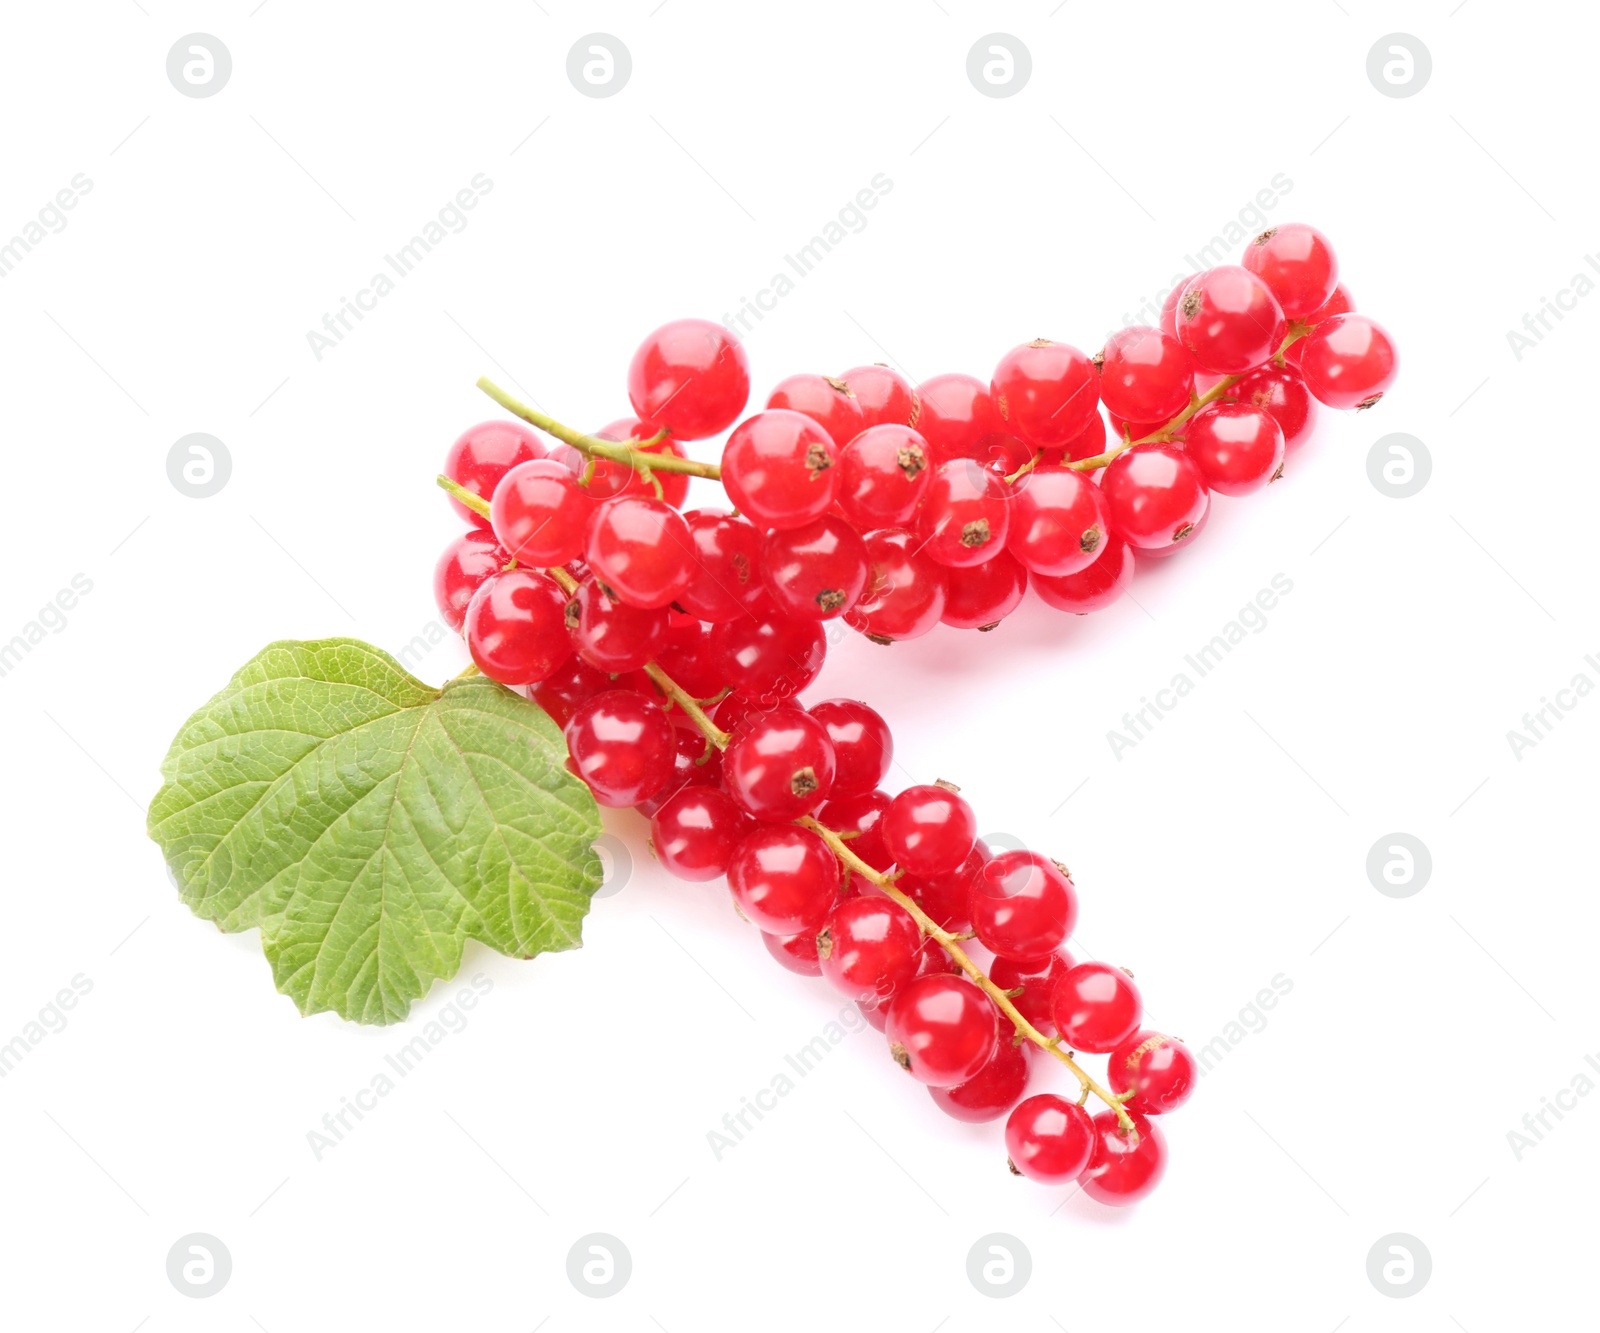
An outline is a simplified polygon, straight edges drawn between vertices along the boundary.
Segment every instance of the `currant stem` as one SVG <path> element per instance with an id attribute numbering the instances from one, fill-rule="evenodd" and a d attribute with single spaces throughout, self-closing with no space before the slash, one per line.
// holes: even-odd
<path id="1" fill-rule="evenodd" d="M 682 458 L 666 453 L 643 453 L 643 449 L 663 443 L 669 437 L 665 429 L 649 440 L 609 441 L 576 431 L 541 412 L 520 402 L 486 377 L 477 380 L 478 388 L 511 413 L 568 444 L 590 459 L 600 458 L 627 466 L 648 475 L 653 472 L 675 472 L 713 479 L 720 479 L 720 466 Z"/>

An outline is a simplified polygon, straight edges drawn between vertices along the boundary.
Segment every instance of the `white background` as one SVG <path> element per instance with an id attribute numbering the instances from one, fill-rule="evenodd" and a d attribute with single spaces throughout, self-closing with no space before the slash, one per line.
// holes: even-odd
<path id="1" fill-rule="evenodd" d="M 88 0 L 7 8 L 0 80 L 6 134 L 0 236 L 20 229 L 78 172 L 94 188 L 0 283 L 0 419 L 8 462 L 0 641 L 82 573 L 94 588 L 1 683 L 7 834 L 0 1043 L 81 973 L 93 990 L 0 1081 L 6 1325 L 57 1329 L 646 1328 L 1090 1328 L 1497 1329 L 1589 1313 L 1600 1096 L 1581 1097 L 1519 1161 L 1506 1137 L 1600 1053 L 1592 832 L 1596 698 L 1517 760 L 1506 734 L 1600 650 L 1593 595 L 1595 299 L 1517 359 L 1505 334 L 1582 270 L 1597 237 L 1589 135 L 1597 22 L 1575 5 L 1321 2 L 1269 5 L 924 2 L 359 5 Z M 1173 1164 L 1157 1196 L 1121 1213 L 1007 1175 L 999 1126 L 956 1126 L 889 1063 L 878 1034 L 853 1035 L 720 1162 L 706 1136 L 838 1013 L 830 992 L 776 968 L 717 887 L 674 884 L 648 860 L 638 817 L 606 816 L 635 859 L 623 890 L 596 902 L 582 950 L 523 963 L 470 952 L 492 989 L 458 1031 L 319 1162 L 306 1137 L 414 1034 L 297 1017 L 249 936 L 225 937 L 181 907 L 143 823 L 161 755 L 182 720 L 269 639 L 351 633 L 396 651 L 435 620 L 429 571 L 456 524 L 431 482 L 449 440 L 494 410 L 472 387 L 487 372 L 582 427 L 622 414 L 627 356 L 657 322 L 734 310 L 879 172 L 893 191 L 747 340 L 759 395 L 785 374 L 891 359 L 913 375 L 989 370 L 1004 348 L 1042 333 L 1092 349 L 1208 242 L 1281 172 L 1293 186 L 1266 220 L 1312 220 L 1334 238 L 1356 299 L 1400 340 L 1403 378 L 1372 414 L 1331 414 L 1266 495 L 1223 503 L 1200 543 L 1089 621 L 1028 608 L 991 636 L 945 632 L 885 651 L 848 635 L 814 692 L 868 698 L 897 730 L 896 782 L 959 780 L 984 824 L 1067 860 L 1084 898 L 1078 949 L 1135 970 L 1153 1022 L 1204 1047 L 1281 974 L 1293 990 L 1215 1065 L 1168 1131 Z M 494 183 L 469 220 L 320 362 L 306 336 L 478 172 Z M 1114 759 L 1106 734 L 1279 573 L 1293 593 L 1137 747 Z M 968 48 L 997 29 L 1030 47 L 1032 81 L 1013 98 L 980 97 L 964 73 Z M 567 1249 L 589 1231 L 622 1238 L 634 1275 L 615 1298 L 588 1300 L 565 1277 Z M 614 98 L 580 97 L 564 74 L 568 48 L 595 30 L 627 43 L 633 78 Z M 164 73 L 168 48 L 195 30 L 226 42 L 234 72 L 214 98 L 180 97 Z M 997 1303 L 968 1283 L 966 1253 L 987 1232 L 1019 1237 L 1034 1259 L 1028 1287 Z M 220 1295 L 190 1300 L 167 1281 L 166 1252 L 190 1231 L 222 1238 L 234 1270 Z M 1415 498 L 1388 499 L 1367 479 L 1367 451 L 1390 430 L 1425 441 L 1434 475 Z M 1381 97 L 1365 74 L 1368 48 L 1398 30 L 1432 51 L 1433 78 L 1414 98 Z M 225 441 L 234 473 L 219 495 L 192 500 L 168 483 L 167 450 L 195 430 Z M 1424 840 L 1434 873 L 1415 897 L 1382 897 L 1366 876 L 1368 849 L 1395 830 Z M 1367 1251 L 1391 1231 L 1422 1239 L 1434 1272 L 1416 1297 L 1389 1300 L 1367 1280 Z M 447 641 L 415 666 L 437 682 L 466 661 Z M 455 985 L 420 1002 L 412 1027 L 440 1013 Z"/>

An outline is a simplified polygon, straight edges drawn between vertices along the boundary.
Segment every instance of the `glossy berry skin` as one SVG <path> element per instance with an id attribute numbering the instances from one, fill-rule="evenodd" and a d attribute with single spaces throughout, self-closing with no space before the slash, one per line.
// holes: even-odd
<path id="1" fill-rule="evenodd" d="M 818 930 L 836 901 L 840 882 L 839 865 L 819 835 L 793 824 L 762 824 L 746 835 L 735 851 L 728 870 L 728 881 L 736 902 L 744 916 L 765 933 L 786 936 Z"/>
<path id="2" fill-rule="evenodd" d="M 1196 414 L 1184 427 L 1183 452 L 1192 461 L 1209 489 L 1230 496 L 1246 495 L 1264 488 L 1276 475 L 1283 462 L 1285 449 L 1284 436 L 1274 417 L 1265 410 L 1222 399 Z"/>
<path id="3" fill-rule="evenodd" d="M 1286 334 L 1287 324 L 1277 300 L 1262 281 L 1243 267 L 1224 265 L 1200 274 L 1188 284 L 1176 308 L 1176 336 L 1202 369 L 1220 374 L 1240 373 L 1263 363 L 1275 352 Z"/>
<path id="4" fill-rule="evenodd" d="M 668 627 L 664 646 L 658 648 L 654 660 L 670 678 L 695 698 L 709 698 L 720 694 L 724 686 L 720 661 L 716 653 L 710 627 L 695 618 L 671 609 L 646 614 L 665 614 Z"/>
<path id="5" fill-rule="evenodd" d="M 765 592 L 760 573 L 761 532 L 750 523 L 723 510 L 701 509 L 684 514 L 692 549 L 691 576 L 676 600 L 686 611 L 707 622 L 718 623 L 737 619 L 763 600 Z"/>
<path id="6" fill-rule="evenodd" d="M 1075 1050 L 1108 1054 L 1136 1031 L 1142 1015 L 1142 999 L 1132 979 L 1122 970 L 1100 962 L 1083 962 L 1069 969 L 1059 980 L 1052 1001 L 1052 1014 L 1063 1042 Z"/>
<path id="7" fill-rule="evenodd" d="M 1107 532 L 1106 508 L 1101 489 L 1082 471 L 1042 465 L 1020 479 L 1013 493 L 1006 544 L 1008 552 L 1033 573 L 1062 577 L 1088 568 L 1098 557 Z"/>
<path id="8" fill-rule="evenodd" d="M 931 480 L 932 452 L 923 437 L 913 429 L 899 424 L 881 424 L 867 428 L 847 443 L 840 456 L 838 467 L 837 505 L 844 518 L 862 532 L 902 526 L 911 520 Z"/>
<path id="9" fill-rule="evenodd" d="M 468 604 L 485 579 L 504 568 L 511 558 L 499 545 L 492 533 L 481 528 L 473 528 L 454 539 L 440 556 L 434 570 L 433 585 L 436 604 L 444 621 L 453 632 L 461 629 Z"/>
<path id="10" fill-rule="evenodd" d="M 1306 338 L 1298 361 L 1308 389 L 1319 402 L 1338 409 L 1363 409 L 1373 406 L 1393 384 L 1398 374 L 1398 354 L 1388 333 L 1367 316 L 1352 313 L 1334 316 L 1318 324 Z"/>
<path id="11" fill-rule="evenodd" d="M 1158 320 L 1158 328 L 1169 337 L 1177 338 L 1176 323 L 1177 306 L 1186 288 L 1200 274 L 1192 273 L 1183 278 L 1169 291 L 1164 299 Z"/>
<path id="12" fill-rule="evenodd" d="M 703 785 L 685 785 L 665 800 L 652 817 L 650 842 L 658 860 L 676 877 L 694 882 L 712 881 L 725 875 L 734 851 L 749 828 L 749 820 L 725 792 Z"/>
<path id="13" fill-rule="evenodd" d="M 838 447 L 828 433 L 810 417 L 783 408 L 760 412 L 741 423 L 728 438 L 721 461 L 721 482 L 737 508 L 759 527 L 784 529 L 804 526 L 823 515 L 835 499 Z"/>
<path id="14" fill-rule="evenodd" d="M 638 802 L 635 808 L 647 818 L 653 818 L 670 798 L 686 787 L 692 786 L 721 788 L 721 751 L 711 744 L 681 712 L 674 711 L 668 714 L 674 730 L 674 752 L 672 769 L 666 781 L 651 795 Z"/>
<path id="15" fill-rule="evenodd" d="M 1045 1093 L 1030 1097 L 1018 1104 L 1007 1119 L 1005 1141 L 1011 1169 L 1015 1174 L 1047 1184 L 1063 1184 L 1075 1179 L 1089 1166 L 1095 1143 L 1095 1128 L 1089 1113 L 1082 1107 L 1054 1093 Z"/>
<path id="16" fill-rule="evenodd" d="M 763 932 L 762 940 L 770 955 L 786 969 L 801 976 L 816 977 L 821 976 L 821 965 L 817 955 L 816 932 L 808 932 L 786 936 L 781 936 Z"/>
<path id="17" fill-rule="evenodd" d="M 904 909 L 884 896 L 850 898 L 834 907 L 816 940 L 822 975 L 841 993 L 855 1000 L 880 1001 L 889 997 L 916 975 L 922 939 L 918 925 Z"/>
<path id="18" fill-rule="evenodd" d="M 934 376 L 916 388 L 923 412 L 916 426 L 933 451 L 935 463 L 958 458 L 982 458 L 981 444 L 986 437 L 1002 430 L 1003 425 L 996 411 L 987 385 L 969 375 L 952 373 Z"/>
<path id="19" fill-rule="evenodd" d="M 802 413 L 821 425 L 840 448 L 866 428 L 865 415 L 852 390 L 845 380 L 813 374 L 800 374 L 786 378 L 775 387 L 766 404 L 768 409 L 786 409 Z"/>
<path id="20" fill-rule="evenodd" d="M 592 516 L 587 529 L 585 556 L 591 573 L 627 605 L 646 609 L 667 607 L 689 583 L 693 573 L 692 541 L 683 516 L 663 501 L 639 495 L 626 495 L 603 502 Z"/>
<path id="21" fill-rule="evenodd" d="M 976 819 L 970 804 L 946 785 L 926 784 L 909 787 L 893 798 L 884 820 L 884 842 L 897 864 L 908 873 L 937 876 L 957 872 L 972 851 L 976 841 Z"/>
<path id="22" fill-rule="evenodd" d="M 476 665 L 489 678 L 508 686 L 533 684 L 550 675 L 571 656 L 572 647 L 565 630 L 565 596 L 557 585 L 543 573 L 515 570 L 492 575 L 480 585 L 468 605 L 463 624 L 467 645 Z"/>
<path id="23" fill-rule="evenodd" d="M 1003 479 L 1015 472 L 1031 459 L 1036 451 L 1034 447 L 1012 434 L 1002 432 L 985 437 L 979 444 L 977 461 L 988 470 Z"/>
<path id="24" fill-rule="evenodd" d="M 1353 312 L 1356 306 L 1352 295 L 1344 283 L 1340 282 L 1326 301 L 1310 314 L 1303 317 L 1301 322 L 1314 326 L 1337 314 Z M 1290 345 L 1289 353 L 1295 353 L 1299 343 Z"/>
<path id="25" fill-rule="evenodd" d="M 641 472 L 626 464 L 604 459 L 589 459 L 571 446 L 561 443 L 551 448 L 548 456 L 563 463 L 576 477 L 589 476 L 585 489 L 597 501 L 623 494 L 654 495 L 654 491 Z M 611 422 L 592 433 L 595 438 L 613 442 L 648 441 L 660 433 L 660 426 L 632 417 L 624 417 Z M 685 473 L 663 470 L 652 474 L 662 487 L 662 498 L 675 508 L 680 508 L 687 495 L 689 477 Z M 669 438 L 653 446 L 637 445 L 642 454 L 685 459 L 686 451 L 678 441 Z"/>
<path id="26" fill-rule="evenodd" d="M 782 705 L 750 717 L 735 732 L 723 755 L 723 782 L 732 798 L 749 814 L 761 820 L 794 820 L 812 811 L 826 799 L 834 781 L 835 757 L 826 728 L 802 709 Z"/>
<path id="27" fill-rule="evenodd" d="M 1083 1193 L 1100 1203 L 1112 1206 L 1130 1205 L 1149 1195 L 1159 1184 L 1165 1173 L 1168 1153 L 1162 1132 L 1143 1115 L 1129 1111 L 1138 1139 L 1123 1133 L 1115 1113 L 1107 1109 L 1093 1117 L 1095 1141 L 1089 1164 L 1080 1177 Z"/>
<path id="28" fill-rule="evenodd" d="M 937 1106 L 952 1118 L 969 1123 L 980 1123 L 998 1119 L 1013 1108 L 1025 1092 L 1030 1072 L 1029 1054 L 1031 1043 L 1013 1041 L 1013 1024 L 996 1010 L 996 1044 L 990 1058 L 974 1077 L 963 1083 L 947 1088 L 931 1087 L 928 1092 Z"/>
<path id="29" fill-rule="evenodd" d="M 685 440 L 705 439 L 722 432 L 736 420 L 748 401 L 750 386 L 748 358 L 741 343 L 724 327 L 701 319 L 679 319 L 656 329 L 638 346 L 628 371 L 628 394 L 633 410 L 640 419 L 667 428 L 675 438 Z"/>
<path id="30" fill-rule="evenodd" d="M 490 523 L 499 542 L 521 564 L 542 568 L 569 563 L 583 552 L 586 527 L 596 507 L 592 498 L 578 484 L 571 472 L 557 461 L 543 458 L 520 463 L 502 478 L 491 502 Z"/>
<path id="31" fill-rule="evenodd" d="M 946 572 L 946 598 L 940 623 L 958 629 L 992 629 L 1022 603 L 1028 584 L 1028 570 L 1007 552 L 1002 551 L 981 565 L 962 569 L 951 569 Z"/>
<path id="32" fill-rule="evenodd" d="M 550 675 L 533 687 L 530 694 L 560 728 L 564 728 L 579 705 L 586 700 L 606 690 L 616 687 L 610 675 L 595 668 L 574 654 Z"/>
<path id="33" fill-rule="evenodd" d="M 1079 573 L 1063 577 L 1033 575 L 1031 585 L 1041 600 L 1056 610 L 1082 615 L 1112 604 L 1120 598 L 1131 582 L 1135 567 L 1134 554 L 1125 541 L 1113 533 L 1107 536 L 1094 563 Z"/>
<path id="34" fill-rule="evenodd" d="M 1076 348 L 1043 338 L 1011 349 L 1000 360 L 991 379 L 990 394 L 995 410 L 1005 427 L 1036 447 L 1062 446 L 1083 432 L 1096 412 L 1099 400 L 1099 379 L 1092 359 Z"/>
<path id="35" fill-rule="evenodd" d="M 897 882 L 900 888 L 919 905 L 924 912 L 945 929 L 960 931 L 970 926 L 970 891 L 973 878 L 989 858 L 986 847 L 979 842 L 959 869 L 949 874 L 931 875 L 905 874 Z"/>
<path id="36" fill-rule="evenodd" d="M 1177 339 L 1155 328 L 1136 326 L 1122 329 L 1108 339 L 1101 354 L 1099 398 L 1110 412 L 1126 420 L 1165 422 L 1189 405 L 1195 369 L 1193 360 Z"/>
<path id="37" fill-rule="evenodd" d="M 1110 528 L 1130 545 L 1141 550 L 1167 548 L 1191 540 L 1209 507 L 1209 491 L 1197 467 L 1178 446 L 1167 444 L 1140 445 L 1119 455 L 1106 467 L 1100 483 Z"/>
<path id="38" fill-rule="evenodd" d="M 989 971 L 990 979 L 1003 990 L 1010 991 L 1022 988 L 1022 994 L 1013 996 L 1012 1002 L 1025 1019 L 1047 1036 L 1055 1032 L 1052 1004 L 1056 986 L 1060 978 L 1073 964 L 1071 957 L 1062 949 L 1038 959 L 1010 959 L 997 956 Z"/>
<path id="39" fill-rule="evenodd" d="M 921 415 L 921 403 L 916 391 L 907 379 L 886 365 L 875 364 L 849 369 L 840 377 L 851 389 L 863 413 L 865 428 L 886 424 L 915 428 Z"/>
<path id="40" fill-rule="evenodd" d="M 865 544 L 854 528 L 842 518 L 826 515 L 803 527 L 774 531 L 765 537 L 761 559 L 763 580 L 773 602 L 785 616 L 819 621 L 837 618 L 856 603 L 865 587 L 868 569 Z"/>
<path id="41" fill-rule="evenodd" d="M 938 625 L 946 600 L 943 567 L 918 551 L 919 539 L 905 529 L 887 529 L 869 534 L 865 539 L 869 563 L 868 585 L 860 601 L 844 616 L 847 623 L 876 641 L 884 643 L 920 637 Z"/>
<path id="42" fill-rule="evenodd" d="M 819 623 L 783 617 L 768 606 L 756 619 L 749 616 L 715 626 L 712 632 L 712 648 L 726 685 L 767 708 L 795 696 L 810 685 L 820 670 L 826 654 L 826 634 Z"/>
<path id="43" fill-rule="evenodd" d="M 633 806 L 657 793 L 673 773 L 676 743 L 673 724 L 657 703 L 634 691 L 613 689 L 592 697 L 579 706 L 563 730 L 575 771 L 589 786 L 599 804 L 617 808 Z"/>
<path id="44" fill-rule="evenodd" d="M 1079 461 L 1097 456 L 1105 451 L 1107 440 L 1107 428 L 1105 415 L 1097 412 L 1083 432 L 1058 449 L 1047 450 L 1043 461 L 1048 464 L 1059 465 L 1065 462 Z"/>
<path id="45" fill-rule="evenodd" d="M 1225 392 L 1225 398 L 1268 411 L 1277 422 L 1283 434 L 1286 452 L 1293 450 L 1309 437 L 1315 424 L 1317 406 L 1299 373 L 1287 368 L 1281 369 L 1269 364 L 1248 373 Z M 1291 345 L 1290 351 L 1302 346 L 1302 341 Z"/>
<path id="46" fill-rule="evenodd" d="M 1113 1050 L 1108 1061 L 1108 1083 L 1114 1094 L 1135 1093 L 1125 1104 L 1131 1110 L 1148 1115 L 1170 1113 L 1188 1100 L 1199 1080 L 1200 1071 L 1194 1056 L 1181 1041 L 1153 1031 L 1137 1031 Z"/>
<path id="47" fill-rule="evenodd" d="M 442 471 L 449 479 L 485 500 L 490 500 L 503 477 L 515 466 L 544 456 L 545 448 L 539 437 L 523 423 L 512 421 L 487 421 L 471 427 L 454 441 L 447 453 Z M 450 504 L 459 516 L 475 526 L 488 528 L 491 521 L 451 497 Z"/>
<path id="48" fill-rule="evenodd" d="M 667 642 L 669 613 L 666 608 L 640 609 L 618 602 L 607 596 L 594 579 L 583 581 L 565 608 L 565 622 L 570 634 L 572 647 L 584 661 L 601 671 L 614 674 L 637 670 L 653 659 Z"/>
<path id="49" fill-rule="evenodd" d="M 994 1007 L 985 995 L 963 975 L 935 974 L 916 978 L 902 987 L 890 1003 L 886 1032 L 894 1059 L 917 1080 L 930 1087 L 951 1087 L 975 1077 L 993 1053 L 996 1037 Z"/>
<path id="50" fill-rule="evenodd" d="M 915 529 L 922 544 L 922 554 L 944 566 L 965 567 L 980 564 L 1005 548 L 1010 523 L 1011 492 L 1004 482 L 973 459 L 957 459 L 940 465 L 930 482 L 923 504 L 916 517 Z"/>
<path id="51" fill-rule="evenodd" d="M 1268 229 L 1255 237 L 1245 250 L 1242 265 L 1262 280 L 1277 300 L 1286 318 L 1299 319 L 1315 311 L 1331 297 L 1338 283 L 1338 264 L 1330 242 L 1319 230 L 1307 224 L 1289 223 Z"/>
<path id="52" fill-rule="evenodd" d="M 877 790 L 859 794 L 841 795 L 837 793 L 838 779 L 836 775 L 834 795 L 815 813 L 819 822 L 848 839 L 851 852 L 876 870 L 887 871 L 894 865 L 893 858 L 883 843 L 881 823 L 890 803 L 888 793 Z"/>
<path id="53" fill-rule="evenodd" d="M 1020 850 L 1002 852 L 986 863 L 972 880 L 969 905 L 973 926 L 981 943 L 999 957 L 1028 960 L 1041 958 L 1059 949 L 1074 928 L 1077 915 L 1077 896 L 1071 881 L 1057 864 L 1036 853 Z"/>
<path id="54" fill-rule="evenodd" d="M 894 751 L 892 735 L 887 723 L 875 710 L 860 701 L 845 699 L 829 699 L 812 706 L 809 711 L 812 717 L 824 726 L 832 743 L 836 760 L 836 772 L 832 792 L 834 798 L 871 793 L 888 773 Z"/>

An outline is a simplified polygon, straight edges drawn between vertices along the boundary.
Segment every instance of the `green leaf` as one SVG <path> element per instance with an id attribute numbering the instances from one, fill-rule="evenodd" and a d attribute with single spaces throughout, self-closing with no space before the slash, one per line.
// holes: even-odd
<path id="1" fill-rule="evenodd" d="M 538 706 L 482 677 L 454 680 L 437 690 L 412 677 L 390 655 L 354 639 L 269 644 L 183 725 L 162 766 L 165 783 L 151 804 L 148 825 L 192 911 L 231 932 L 257 926 L 278 987 L 307 1014 L 328 1010 L 365 1024 L 399 1021 L 433 982 L 456 974 L 469 938 L 518 958 L 581 946 L 581 922 L 602 874 L 592 844 L 601 832 L 596 805 L 586 787 L 567 772 L 561 733 Z"/>

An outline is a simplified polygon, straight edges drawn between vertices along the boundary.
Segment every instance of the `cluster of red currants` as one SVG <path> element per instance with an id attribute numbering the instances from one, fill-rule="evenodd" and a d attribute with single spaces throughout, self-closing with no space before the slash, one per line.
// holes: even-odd
<path id="1" fill-rule="evenodd" d="M 1298 223 L 1261 234 L 1242 263 L 1196 274 L 1172 292 L 1157 328 L 1124 328 L 1095 357 L 1044 339 L 1008 351 L 989 381 L 944 374 L 915 387 L 884 365 L 782 380 L 760 411 L 742 420 L 751 384 L 745 349 L 719 325 L 684 319 L 657 329 L 636 352 L 627 379 L 633 415 L 585 436 L 488 389 L 556 443 L 518 423 L 488 422 L 463 433 L 447 455 L 444 481 L 472 527 L 442 555 L 434 582 L 439 606 L 485 676 L 530 691 L 566 734 L 570 766 L 604 806 L 637 808 L 652 820 L 652 846 L 664 866 L 689 881 L 728 877 L 736 904 L 786 968 L 828 978 L 887 1033 L 894 1056 L 956 1118 L 1007 1119 L 1006 1143 L 1015 1172 L 1054 1184 L 1077 1179 L 1093 1198 L 1125 1204 L 1152 1190 L 1165 1169 L 1165 1141 L 1149 1119 L 1184 1102 L 1198 1073 L 1183 1043 L 1141 1028 L 1141 997 L 1128 974 L 1063 952 L 1077 913 L 1075 888 L 1060 865 L 1027 851 L 989 853 L 967 803 L 946 783 L 883 792 L 893 744 L 883 718 L 859 701 L 798 704 L 826 656 L 824 622 L 839 617 L 880 643 L 916 637 L 940 624 L 988 630 L 1017 607 L 1030 583 L 1048 605 L 1082 614 L 1115 601 L 1132 577 L 1135 554 L 1166 555 L 1191 542 L 1206 524 L 1212 492 L 1238 496 L 1266 486 L 1311 427 L 1316 405 L 1370 407 L 1393 382 L 1398 361 L 1387 333 L 1353 309 L 1326 237 Z M 1031 1055 L 1044 1051 L 1069 1064 L 1083 1096 L 1024 1095 Z M 719 479 L 736 509 L 683 509 L 690 475 Z M 689 459 L 681 445 L 729 430 L 719 466 Z M 1109 1054 L 1108 1089 L 1085 1075 L 1067 1050 Z M 995 959 L 987 975 L 960 946 L 973 937 Z M 1092 1092 L 1108 1109 L 1092 1118 L 1084 1106 Z"/>

